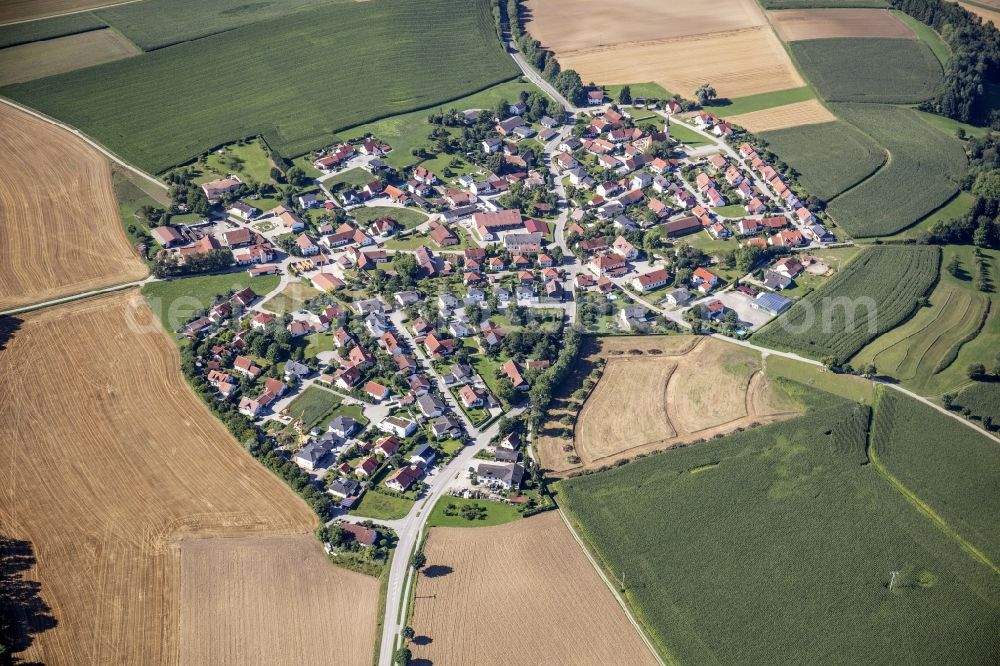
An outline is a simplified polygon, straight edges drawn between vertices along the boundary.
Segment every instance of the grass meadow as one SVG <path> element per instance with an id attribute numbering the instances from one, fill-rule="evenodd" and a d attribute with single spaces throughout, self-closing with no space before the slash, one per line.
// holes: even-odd
<path id="1" fill-rule="evenodd" d="M 167 331 L 173 331 L 188 320 L 197 311 L 206 310 L 212 306 L 216 300 L 230 293 L 251 286 L 259 297 L 276 288 L 280 280 L 280 276 L 274 275 L 250 277 L 246 271 L 228 273 L 180 278 L 163 281 L 150 282 L 142 287 L 142 294 Z"/>
<path id="2" fill-rule="evenodd" d="M 401 0 L 382 0 L 366 3 L 337 3 L 289 14 L 279 22 L 258 22 L 124 60 L 3 88 L 0 92 L 77 127 L 130 162 L 154 174 L 186 162 L 212 148 L 248 137 L 263 135 L 274 151 L 289 157 L 332 143 L 336 132 L 380 118 L 445 103 L 517 76 L 518 70 L 498 42 L 488 1 L 431 0 L 418 4 Z"/>
<path id="3" fill-rule="evenodd" d="M 804 417 L 653 456 L 606 471 L 557 483 L 558 500 L 625 598 L 667 663 L 759 664 L 850 663 L 881 664 L 922 663 L 971 665 L 992 663 L 998 648 L 1000 579 L 933 522 L 867 460 L 866 449 L 870 409 L 826 394 L 809 398 L 810 410 Z M 892 571 L 898 575 L 889 590 Z"/>
<path id="4" fill-rule="evenodd" d="M 798 301 L 784 314 L 753 335 L 752 339 L 759 344 L 800 352 L 817 358 L 832 357 L 841 363 L 849 359 L 875 337 L 897 326 L 917 309 L 919 300 L 931 289 L 939 276 L 940 248 L 929 246 L 872 246 L 861 253 L 819 288 Z"/>

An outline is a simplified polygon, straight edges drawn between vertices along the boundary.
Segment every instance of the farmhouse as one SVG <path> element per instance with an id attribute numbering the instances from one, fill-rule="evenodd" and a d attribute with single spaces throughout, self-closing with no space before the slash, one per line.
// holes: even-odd
<path id="1" fill-rule="evenodd" d="M 173 226 L 159 226 L 151 229 L 150 232 L 155 241 L 163 247 L 168 248 L 183 242 L 183 237 Z"/>
<path id="2" fill-rule="evenodd" d="M 499 232 L 506 231 L 523 227 L 521 212 L 517 209 L 511 209 L 492 212 L 480 212 L 473 215 L 473 224 L 481 241 L 494 241 L 498 239 Z"/>
<path id="3" fill-rule="evenodd" d="M 217 202 L 222 195 L 233 192 L 241 187 L 242 182 L 237 176 L 229 176 L 229 177 L 208 182 L 201 186 L 204 193 L 209 202 Z"/>
<path id="4" fill-rule="evenodd" d="M 661 268 L 638 276 L 632 280 L 632 286 L 637 290 L 641 292 L 651 291 L 666 285 L 669 279 L 669 274 L 666 270 Z"/>
<path id="5" fill-rule="evenodd" d="M 514 463 L 494 463 L 484 462 L 479 464 L 476 470 L 477 481 L 482 484 L 491 485 L 495 484 L 507 489 L 515 489 L 520 487 L 524 474 L 524 469 L 520 464 Z"/>
<path id="6" fill-rule="evenodd" d="M 665 232 L 668 237 L 677 237 L 701 230 L 702 226 L 701 220 L 694 216 L 689 216 L 667 222 L 663 225 Z"/>
<path id="7" fill-rule="evenodd" d="M 588 267 L 595 275 L 600 276 L 612 275 L 615 276 L 624 274 L 626 268 L 626 264 L 625 260 L 622 256 L 615 253 L 598 254 L 588 263 Z"/>

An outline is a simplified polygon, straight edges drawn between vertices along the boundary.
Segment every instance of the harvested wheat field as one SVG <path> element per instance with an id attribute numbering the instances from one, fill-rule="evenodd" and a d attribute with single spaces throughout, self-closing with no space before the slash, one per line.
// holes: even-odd
<path id="1" fill-rule="evenodd" d="M 0 85 L 18 83 L 87 67 L 135 55 L 142 51 L 115 30 L 103 29 L 0 49 Z"/>
<path id="2" fill-rule="evenodd" d="M 185 538 L 180 541 L 181 609 L 180 614 L 180 664 L 316 664 L 327 663 L 369 665 L 375 639 L 378 587 L 377 579 L 330 565 L 312 534 L 291 536 L 223 538 Z"/>
<path id="3" fill-rule="evenodd" d="M 600 351 L 590 356 L 605 359 L 603 373 L 578 412 L 571 444 L 560 438 L 538 438 L 536 446 L 543 467 L 558 475 L 581 469 L 593 469 L 617 460 L 751 426 L 788 418 L 799 413 L 799 409 L 767 380 L 761 355 L 756 351 L 714 339 L 685 336 L 602 339 Z M 670 341 L 668 347 L 660 341 Z"/>
<path id="4" fill-rule="evenodd" d="M 993 2 L 985 1 L 983 3 L 997 8 L 992 10 L 961 2 L 957 4 L 972 13 L 980 17 L 984 23 L 991 22 L 996 26 L 1000 28 L 1000 2 Z"/>
<path id="5" fill-rule="evenodd" d="M 759 132 L 803 125 L 816 124 L 833 121 L 837 118 L 818 100 L 814 99 L 727 117 L 727 121 L 753 132 Z"/>
<path id="6" fill-rule="evenodd" d="M 120 220 L 109 165 L 102 155 L 68 132 L 5 104 L 0 104 L 0 171 L 5 175 L 0 180 L 0 263 L 5 268 L 0 274 L 0 310 L 7 309 L 143 278 L 149 272 L 129 244 Z"/>
<path id="7" fill-rule="evenodd" d="M 499 526 L 475 528 L 432 528 L 425 549 L 427 567 L 417 583 L 412 624 L 417 637 L 412 646 L 415 663 L 432 663 L 436 666 L 475 664 L 482 666 L 516 664 L 561 664 L 577 666 L 614 664 L 653 665 L 658 663 L 557 513 L 553 511 Z"/>
<path id="8" fill-rule="evenodd" d="M 718 0 L 712 4 L 712 11 L 706 12 L 704 3 L 693 0 L 673 0 L 669 2 L 659 2 L 655 0 L 621 0 L 611 3 L 594 0 L 528 0 L 524 3 L 528 16 L 525 29 L 546 47 L 551 49 L 561 56 L 565 53 L 601 46 L 636 43 L 717 32 L 725 32 L 766 24 L 766 18 L 753 0 Z"/>
<path id="9" fill-rule="evenodd" d="M 58 624 L 38 635 L 21 656 L 26 660 L 55 664 L 178 663 L 181 577 L 177 540 L 184 536 L 245 536 L 294 535 L 312 539 L 318 518 L 286 485 L 250 457 L 188 387 L 180 371 L 178 350 L 136 290 L 131 290 L 25 314 L 0 352 L 0 369 L 5 379 L 0 391 L 0 454 L 5 462 L 0 472 L 0 534 L 31 543 L 37 561 L 26 576 L 41 583 L 40 593 Z M 280 592 L 297 586 L 298 567 L 283 568 L 283 577 L 256 583 L 273 592 L 267 606 L 258 610 L 267 617 Z M 359 662 L 372 659 L 368 628 L 357 625 L 358 640 L 342 645 L 338 652 Z M 357 583 L 344 571 L 340 583 L 356 598 Z M 303 618 L 316 609 L 301 607 L 294 616 Z M 331 596 L 341 590 L 328 585 Z"/>
<path id="10" fill-rule="evenodd" d="M 791 41 L 826 38 L 902 38 L 915 39 L 916 36 L 910 28 L 887 10 L 881 9 L 847 8 L 824 8 L 822 9 L 797 9 L 770 11 L 767 15 L 772 25 L 783 41 Z"/>
<path id="11" fill-rule="evenodd" d="M 692 98 L 698 86 L 707 82 L 712 84 L 719 96 L 731 98 L 772 91 L 801 87 L 804 83 L 778 39 L 769 27 L 754 27 L 730 32 L 716 33 L 611 47 L 598 47 L 558 55 L 563 67 L 576 69 L 584 80 L 600 83 L 650 81 L 657 83 L 667 90 Z"/>
<path id="12" fill-rule="evenodd" d="M 527 30 L 546 47 L 554 51 L 563 67 L 576 69 L 584 80 L 605 84 L 652 81 L 669 91 L 691 97 L 700 84 L 710 82 L 722 97 L 738 97 L 756 93 L 800 87 L 804 83 L 754 0 L 726 0 L 714 4 L 708 12 L 703 3 L 687 0 L 666 3 L 649 0 L 629 0 L 611 5 L 593 0 L 529 0 Z"/>

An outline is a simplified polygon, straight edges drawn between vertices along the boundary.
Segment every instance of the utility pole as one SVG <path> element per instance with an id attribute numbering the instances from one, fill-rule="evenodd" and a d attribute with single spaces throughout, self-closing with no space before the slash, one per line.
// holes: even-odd
<path id="1" fill-rule="evenodd" d="M 895 580 L 899 573 L 899 571 L 891 571 L 890 573 L 891 577 L 889 585 L 890 592 L 893 588 Z"/>

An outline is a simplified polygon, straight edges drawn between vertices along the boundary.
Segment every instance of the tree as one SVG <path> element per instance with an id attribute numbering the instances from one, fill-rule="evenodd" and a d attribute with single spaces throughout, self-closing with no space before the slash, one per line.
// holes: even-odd
<path id="1" fill-rule="evenodd" d="M 953 409 L 955 405 L 954 401 L 955 399 L 955 395 L 951 393 L 945 393 L 942 397 L 942 402 L 944 407 L 949 410 Z"/>
<path id="2" fill-rule="evenodd" d="M 412 558 L 412 564 L 416 570 L 420 570 L 425 566 L 426 562 L 426 557 L 422 551 L 417 551 Z"/>
<path id="3" fill-rule="evenodd" d="M 983 363 L 973 363 L 968 366 L 967 373 L 968 378 L 974 380 L 981 380 L 986 374 L 986 369 Z"/>
<path id="4" fill-rule="evenodd" d="M 695 90 L 695 95 L 699 103 L 704 106 L 716 98 L 716 90 L 708 83 L 703 83 Z"/>
<path id="5" fill-rule="evenodd" d="M 632 98 L 630 86 L 626 85 L 622 87 L 622 88 L 619 94 L 618 99 L 621 104 L 632 104 Z"/>
<path id="6" fill-rule="evenodd" d="M 414 629 L 410 626 L 405 626 L 402 632 L 402 637 L 408 641 L 413 639 L 415 635 Z"/>
<path id="7" fill-rule="evenodd" d="M 961 268 L 961 264 L 957 254 L 952 256 L 948 263 L 946 267 L 947 271 L 953 276 L 957 276 L 959 273 Z"/>
<path id="8" fill-rule="evenodd" d="M 412 657 L 412 653 L 410 649 L 406 647 L 402 647 L 397 649 L 393 657 L 393 663 L 398 666 L 405 666 L 410 663 Z"/>

